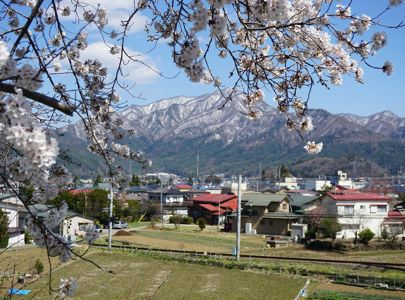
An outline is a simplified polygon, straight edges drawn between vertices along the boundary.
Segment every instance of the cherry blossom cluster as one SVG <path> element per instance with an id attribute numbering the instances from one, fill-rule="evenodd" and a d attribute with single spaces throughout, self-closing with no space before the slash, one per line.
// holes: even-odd
<path id="1" fill-rule="evenodd" d="M 136 160 L 146 166 L 151 164 L 142 153 L 130 151 L 127 155 L 121 151 L 114 151 L 112 141 L 116 139 L 122 139 L 124 130 L 120 129 L 122 121 L 114 117 L 114 107 L 120 100 L 117 79 L 110 80 L 106 83 L 107 69 L 98 59 L 85 59 L 83 53 L 88 47 L 89 26 L 94 26 L 99 29 L 102 36 L 109 36 L 105 29 L 108 24 L 107 11 L 101 7 L 93 7 L 80 1 L 73 1 L 69 4 L 61 1 L 37 3 L 33 0 L 19 0 L 2 3 L 0 21 L 9 25 L 10 30 L 0 33 L 0 78 L 1 88 L 4 93 L 0 93 L 0 138 L 10 150 L 7 161 L 0 166 L 0 174 L 3 181 L 18 182 L 28 182 L 35 187 L 30 203 L 43 203 L 56 197 L 69 178 L 66 168 L 55 163 L 60 152 L 56 139 L 50 136 L 51 124 L 60 122 L 62 114 L 77 114 L 82 120 L 90 142 L 89 149 L 102 156 L 109 165 L 111 176 L 118 179 L 119 169 L 112 166 L 113 154 Z M 36 245 L 47 248 L 50 256 L 57 256 L 64 262 L 70 259 L 74 253 L 67 239 L 54 231 L 66 217 L 67 205 L 63 203 L 58 207 L 49 210 L 45 219 L 38 219 L 33 212 L 28 226 Z M 66 280 L 60 290 L 64 296 L 70 296 L 74 290 L 75 285 Z M 83 239 L 90 244 L 98 237 L 98 231 L 94 228 L 89 230 Z M 115 44 L 118 34 L 111 32 L 107 45 Z M 117 46 L 110 46 L 111 56 L 121 53 L 122 49 Z M 27 206 L 28 199 L 21 198 Z M 70 76 L 71 80 L 66 80 L 66 76 Z M 72 15 L 75 20 L 72 24 Z"/>

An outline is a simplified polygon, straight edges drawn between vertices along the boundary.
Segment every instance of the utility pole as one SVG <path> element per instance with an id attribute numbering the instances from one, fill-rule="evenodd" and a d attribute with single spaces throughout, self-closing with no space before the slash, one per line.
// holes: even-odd
<path id="1" fill-rule="evenodd" d="M 108 239 L 108 250 L 111 251 L 112 239 L 112 228 L 113 210 L 113 192 L 112 183 L 111 181 L 109 200 L 109 222 Z"/>
<path id="2" fill-rule="evenodd" d="M 241 176 L 239 173 L 238 178 L 238 201 L 237 210 L 237 230 L 236 249 L 236 260 L 239 261 L 240 259 L 240 241 L 241 235 L 240 237 L 241 225 Z"/>
<path id="3" fill-rule="evenodd" d="M 220 201 L 218 198 L 218 222 L 217 227 L 219 231 L 220 225 Z"/>
<path id="4" fill-rule="evenodd" d="M 197 150 L 196 161 L 196 177 L 198 181 L 199 178 L 199 149 Z"/>
<path id="5" fill-rule="evenodd" d="M 162 178 L 160 181 L 160 201 L 161 217 L 161 225 L 162 229 L 164 227 L 163 220 L 163 200 L 162 185 Z"/>

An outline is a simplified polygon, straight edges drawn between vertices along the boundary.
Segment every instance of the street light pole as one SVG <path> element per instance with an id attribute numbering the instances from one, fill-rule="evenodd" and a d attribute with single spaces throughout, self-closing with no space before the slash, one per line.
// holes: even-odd
<path id="1" fill-rule="evenodd" d="M 111 250 L 112 240 L 112 227 L 113 209 L 113 193 L 112 182 L 111 182 L 109 200 L 109 222 L 108 239 L 108 250 Z"/>

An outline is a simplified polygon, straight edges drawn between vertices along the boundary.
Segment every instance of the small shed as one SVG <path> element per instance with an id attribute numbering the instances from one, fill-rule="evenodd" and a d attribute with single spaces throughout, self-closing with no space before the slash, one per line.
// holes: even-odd
<path id="1" fill-rule="evenodd" d="M 87 229 L 93 226 L 94 224 L 94 219 L 92 218 L 86 217 L 80 214 L 76 213 L 68 213 L 68 216 L 63 220 L 62 229 L 62 235 L 68 239 L 68 240 L 73 241 L 75 240 L 77 236 L 84 236 Z"/>

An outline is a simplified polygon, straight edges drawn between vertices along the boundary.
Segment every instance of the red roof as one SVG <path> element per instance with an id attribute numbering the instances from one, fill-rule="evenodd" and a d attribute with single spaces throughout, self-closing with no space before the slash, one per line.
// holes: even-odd
<path id="1" fill-rule="evenodd" d="M 85 194 L 90 193 L 94 190 L 90 189 L 75 189 L 73 190 L 67 191 L 73 195 L 75 195 L 84 193 Z"/>
<path id="2" fill-rule="evenodd" d="M 226 211 L 221 208 L 220 210 L 218 206 L 215 206 L 211 204 L 199 204 L 200 207 L 202 207 L 207 210 L 211 212 L 217 213 L 218 215 L 218 210 L 221 214 L 225 212 Z"/>
<path id="3" fill-rule="evenodd" d="M 175 186 L 179 189 L 192 189 L 192 186 L 191 186 L 187 184 L 179 184 Z"/>
<path id="4" fill-rule="evenodd" d="M 327 195 L 331 197 L 333 199 L 339 201 L 389 201 L 391 198 L 387 196 L 381 194 L 375 193 L 364 193 L 360 192 L 342 191 L 335 191 L 331 192 L 328 192 Z"/>
<path id="5" fill-rule="evenodd" d="M 232 211 L 236 211 L 237 209 L 237 199 L 233 200 L 235 201 L 229 201 L 220 205 L 220 206 L 224 208 L 228 208 L 232 210 Z"/>
<path id="6" fill-rule="evenodd" d="M 404 218 L 405 220 L 405 215 L 402 215 L 401 212 L 397 211 L 389 211 L 388 214 L 388 218 Z"/>
<path id="7" fill-rule="evenodd" d="M 192 201 L 199 202 L 221 203 L 224 202 L 234 199 L 237 199 L 237 196 L 233 194 L 201 194 L 191 199 Z"/>

